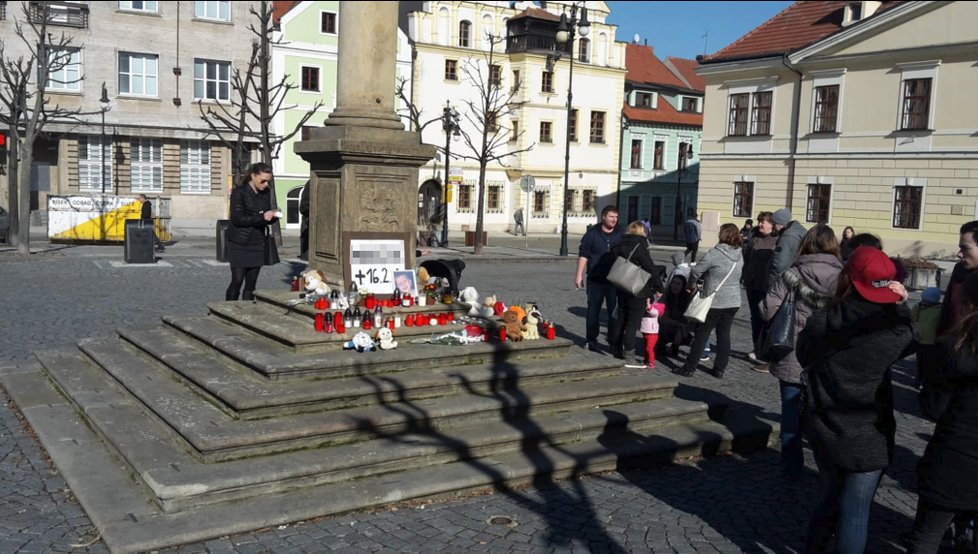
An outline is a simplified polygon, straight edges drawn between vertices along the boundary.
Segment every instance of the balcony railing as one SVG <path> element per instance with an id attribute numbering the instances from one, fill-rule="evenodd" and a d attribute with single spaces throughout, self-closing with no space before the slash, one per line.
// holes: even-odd
<path id="1" fill-rule="evenodd" d="M 48 25 L 81 28 L 88 28 L 89 5 L 69 2 L 54 2 L 34 1 L 29 4 L 29 16 L 32 23 L 39 24 L 43 22 L 46 16 Z"/>
<path id="2" fill-rule="evenodd" d="M 507 37 L 506 53 L 521 52 L 567 52 L 567 44 L 558 43 L 553 35 L 529 33 L 527 34 L 511 35 Z"/>

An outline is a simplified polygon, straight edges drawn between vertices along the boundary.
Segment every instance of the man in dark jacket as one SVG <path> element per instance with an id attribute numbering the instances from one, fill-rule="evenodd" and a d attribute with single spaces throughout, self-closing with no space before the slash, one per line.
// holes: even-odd
<path id="1" fill-rule="evenodd" d="M 688 220 L 684 223 L 683 230 L 686 246 L 685 255 L 690 256 L 690 263 L 694 263 L 695 261 L 699 243 L 701 239 L 701 225 L 696 216 L 696 212 L 690 212 Z"/>
<path id="2" fill-rule="evenodd" d="M 609 205 L 604 207 L 601 213 L 601 224 L 591 227 L 581 239 L 575 282 L 577 289 L 585 288 L 585 270 L 586 276 L 587 310 L 586 321 L 586 334 L 587 348 L 592 351 L 598 351 L 597 341 L 599 329 L 599 321 L 602 302 L 607 306 L 608 316 L 608 329 L 612 328 L 614 324 L 617 288 L 606 280 L 614 260 L 611 250 L 622 240 L 622 231 L 617 226 L 619 214 L 615 206 Z"/>
<path id="3" fill-rule="evenodd" d="M 155 222 L 152 216 L 152 203 L 148 199 L 145 194 L 139 194 L 137 198 L 141 201 L 141 215 L 140 217 L 144 224 L 148 224 L 154 229 L 153 234 L 156 251 L 161 252 L 166 251 L 164 246 L 157 236 L 155 230 Z"/>
<path id="4" fill-rule="evenodd" d="M 797 256 L 801 242 L 807 231 L 798 221 L 793 220 L 790 210 L 786 208 L 782 208 L 775 211 L 772 217 L 774 225 L 774 231 L 779 235 L 768 273 L 767 286 L 772 286 L 780 278 L 782 273 L 792 266 Z"/>
<path id="5" fill-rule="evenodd" d="M 978 267 L 978 220 L 963 224 L 960 228 L 959 249 L 957 255 L 959 261 L 954 267 L 947 286 L 941 312 L 941 317 L 938 332 L 943 333 L 952 327 L 959 318 L 959 311 L 963 303 L 960 292 L 964 279 Z"/>

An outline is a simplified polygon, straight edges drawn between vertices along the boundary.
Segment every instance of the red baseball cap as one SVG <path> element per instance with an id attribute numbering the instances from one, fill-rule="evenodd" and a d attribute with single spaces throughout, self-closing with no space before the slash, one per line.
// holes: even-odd
<path id="1" fill-rule="evenodd" d="M 861 246 L 853 251 L 848 258 L 844 271 L 860 295 L 870 302 L 881 304 L 889 304 L 898 302 L 903 298 L 889 289 L 889 285 L 896 275 L 896 267 L 890 258 L 882 251 L 869 246 Z"/>

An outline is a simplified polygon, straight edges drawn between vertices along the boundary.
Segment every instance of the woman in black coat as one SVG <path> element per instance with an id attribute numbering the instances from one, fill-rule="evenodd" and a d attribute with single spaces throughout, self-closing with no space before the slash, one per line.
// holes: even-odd
<path id="1" fill-rule="evenodd" d="M 640 220 L 629 224 L 620 243 L 612 249 L 612 256 L 626 258 L 652 275 L 645 287 L 637 296 L 619 288 L 617 292 L 618 314 L 609 333 L 612 352 L 618 359 L 625 359 L 626 354 L 634 354 L 636 336 L 649 298 L 663 290 L 664 267 L 655 265 L 648 251 L 650 244 L 647 238 L 644 224 Z M 626 366 L 647 367 L 644 361 L 640 364 L 627 363 Z"/>
<path id="2" fill-rule="evenodd" d="M 821 498 L 810 523 L 807 552 L 826 552 L 834 535 L 837 539 L 837 550 L 842 554 L 862 553 L 865 548 L 870 509 L 883 470 L 891 464 L 894 450 L 895 428 L 891 368 L 894 363 L 911 352 L 914 344 L 914 331 L 909 309 L 903 303 L 907 297 L 904 287 L 894 280 L 896 267 L 883 251 L 864 246 L 853 251 L 838 281 L 837 291 L 830 307 L 811 315 L 797 340 L 796 351 L 798 360 L 804 368 L 805 401 L 803 419 L 809 434 L 821 481 Z"/>
<path id="3" fill-rule="evenodd" d="M 966 516 L 978 511 L 978 479 L 974 478 L 978 470 L 978 273 L 971 273 L 962 284 L 963 317 L 939 342 L 939 363 L 935 364 L 924 384 L 925 390 L 935 386 L 947 394 L 949 401 L 943 413 L 936 414 L 937 424 L 933 435 L 917 468 L 919 497 L 915 523 L 910 538 L 909 553 L 937 553 L 946 528 L 955 516 Z"/>
<path id="4" fill-rule="evenodd" d="M 268 164 L 256 163 L 250 167 L 242 182 L 232 190 L 230 197 L 230 223 L 227 230 L 226 238 L 232 279 L 226 293 L 226 300 L 237 300 L 240 295 L 243 300 L 252 300 L 261 266 L 274 264 L 279 262 L 276 245 L 269 235 L 268 226 L 276 220 L 278 213 L 271 210 L 271 200 L 269 186 L 272 179 L 272 168 Z"/>

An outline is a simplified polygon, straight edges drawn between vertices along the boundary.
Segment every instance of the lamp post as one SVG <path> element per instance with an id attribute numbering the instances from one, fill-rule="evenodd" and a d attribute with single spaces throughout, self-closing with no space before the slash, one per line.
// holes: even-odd
<path id="1" fill-rule="evenodd" d="M 100 158 L 101 164 L 101 192 L 104 196 L 106 192 L 106 159 L 105 136 L 105 113 L 111 109 L 111 105 L 109 100 L 105 81 L 102 86 L 100 102 L 101 120 Z"/>
<path id="2" fill-rule="evenodd" d="M 446 100 L 446 106 L 443 111 L 442 125 L 446 136 L 445 157 L 445 173 L 444 188 L 442 192 L 442 209 L 443 225 L 441 235 L 441 247 L 447 247 L 448 243 L 448 193 L 450 185 L 449 180 L 450 152 L 451 142 L 459 140 L 460 136 L 458 120 L 459 116 L 458 112 L 450 106 L 450 101 Z"/>
<path id="3" fill-rule="evenodd" d="M 692 143 L 680 143 L 677 158 L 677 186 L 676 190 L 673 240 L 678 240 L 678 230 L 681 223 L 682 214 L 680 209 L 681 193 L 681 178 L 686 169 L 687 161 L 692 155 Z"/>
<path id="4" fill-rule="evenodd" d="M 561 238 L 559 256 L 568 256 L 568 248 L 567 203 L 569 191 L 569 168 L 572 114 L 572 88 L 574 57 L 574 44 L 575 32 L 579 33 L 582 38 L 588 35 L 590 27 L 587 17 L 587 10 L 583 6 L 583 2 L 576 2 L 572 5 L 569 21 L 566 12 L 561 14 L 560 21 L 556 35 L 556 41 L 561 44 L 568 44 L 569 70 L 566 113 L 565 157 Z M 581 17 L 579 21 L 577 16 L 579 6 L 581 10 Z M 560 58 L 560 52 L 557 52 L 556 59 Z"/>

